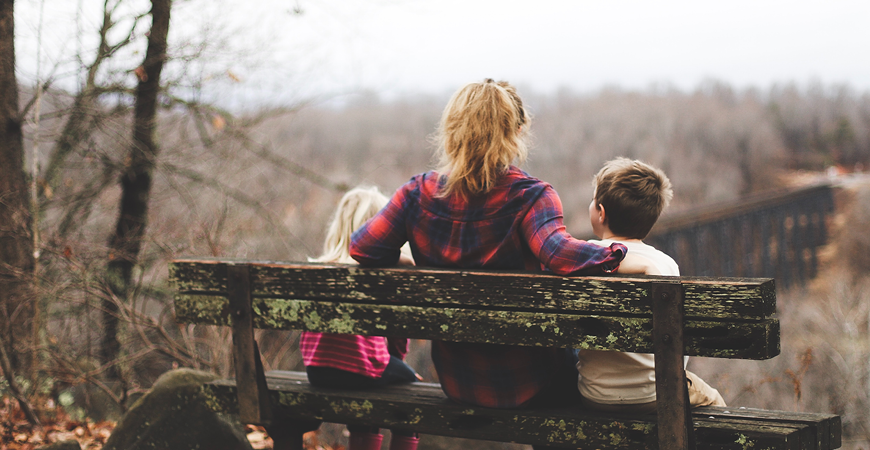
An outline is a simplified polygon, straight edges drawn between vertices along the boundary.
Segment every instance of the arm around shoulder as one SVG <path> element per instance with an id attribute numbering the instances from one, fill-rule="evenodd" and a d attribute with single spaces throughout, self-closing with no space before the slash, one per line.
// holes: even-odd
<path id="1" fill-rule="evenodd" d="M 526 214 L 522 223 L 522 232 L 531 250 L 546 268 L 559 275 L 600 274 L 618 266 L 626 251 L 625 245 L 613 244 L 609 247 L 604 247 L 574 238 L 567 232 L 564 226 L 562 204 L 556 192 L 550 187 L 539 197 Z"/>
<path id="2" fill-rule="evenodd" d="M 409 185 L 405 185 L 396 192 L 385 207 L 361 227 L 353 233 L 349 247 L 349 252 L 352 258 L 362 266 L 377 267 L 395 266 L 400 260 L 401 248 L 407 240 L 403 210 L 406 196 L 405 191 Z"/>

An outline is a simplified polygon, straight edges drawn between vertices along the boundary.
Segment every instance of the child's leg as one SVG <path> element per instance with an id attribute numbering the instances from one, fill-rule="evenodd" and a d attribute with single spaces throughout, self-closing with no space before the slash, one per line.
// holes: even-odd
<path id="1" fill-rule="evenodd" d="M 727 406 L 720 393 L 695 374 L 687 370 L 686 374 L 688 386 L 689 399 L 691 407 L 708 406 Z"/>
<path id="2" fill-rule="evenodd" d="M 417 373 L 402 360 L 392 355 L 390 361 L 379 381 L 379 386 L 386 386 L 398 384 L 403 384 L 418 381 Z M 417 433 L 413 431 L 394 429 L 390 429 L 392 433 L 389 450 L 416 450 L 419 442 Z"/>
<path id="3" fill-rule="evenodd" d="M 418 445 L 419 439 L 416 432 L 405 430 L 391 429 L 391 438 L 389 450 L 416 450 Z"/>
<path id="4" fill-rule="evenodd" d="M 375 427 L 352 425 L 348 425 L 347 428 L 350 433 L 349 439 L 348 450 L 380 450 L 384 436 L 379 433 L 379 429 Z"/>

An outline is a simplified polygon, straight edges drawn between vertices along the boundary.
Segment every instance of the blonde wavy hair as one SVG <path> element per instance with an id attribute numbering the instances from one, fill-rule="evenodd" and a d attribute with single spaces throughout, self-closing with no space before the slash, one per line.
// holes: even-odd
<path id="1" fill-rule="evenodd" d="M 322 254 L 318 257 L 307 259 L 312 262 L 355 263 L 349 253 L 349 244 L 352 233 L 363 225 L 366 221 L 374 216 L 388 203 L 389 199 L 375 187 L 357 187 L 345 193 L 338 204 L 328 228 Z"/>
<path id="2" fill-rule="evenodd" d="M 455 193 L 463 197 L 487 193 L 511 164 L 524 162 L 529 152 L 524 137 L 530 123 L 530 117 L 514 87 L 504 81 L 496 82 L 488 78 L 482 82 L 469 83 L 455 93 L 445 108 L 435 140 L 439 147 L 439 172 L 446 176 L 446 183 L 438 196 L 445 197 Z"/>

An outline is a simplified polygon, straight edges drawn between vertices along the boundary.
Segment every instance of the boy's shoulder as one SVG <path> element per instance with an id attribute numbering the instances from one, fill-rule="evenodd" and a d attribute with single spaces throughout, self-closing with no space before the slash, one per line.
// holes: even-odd
<path id="1" fill-rule="evenodd" d="M 645 258 L 651 261 L 663 276 L 680 276 L 679 266 L 673 258 L 664 252 L 652 246 L 641 241 L 624 241 L 607 239 L 605 240 L 590 240 L 589 242 L 599 245 L 608 246 L 614 242 L 626 245 L 628 252 Z"/>

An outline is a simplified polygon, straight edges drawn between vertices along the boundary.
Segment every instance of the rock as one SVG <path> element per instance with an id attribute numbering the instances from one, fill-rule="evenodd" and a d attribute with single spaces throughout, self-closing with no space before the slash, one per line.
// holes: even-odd
<path id="1" fill-rule="evenodd" d="M 39 448 L 38 450 L 82 450 L 80 444 L 75 440 L 66 440 L 64 441 L 56 442 Z"/>
<path id="2" fill-rule="evenodd" d="M 188 369 L 180 369 L 167 372 L 159 377 L 150 391 L 137 401 L 120 421 L 104 446 L 103 450 L 183 450 L 192 449 L 227 450 L 252 450 L 241 424 L 227 416 L 216 413 L 208 408 L 201 390 L 202 384 L 217 378 L 215 374 Z"/>

